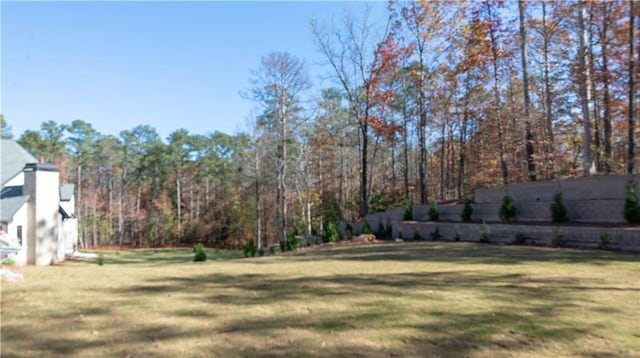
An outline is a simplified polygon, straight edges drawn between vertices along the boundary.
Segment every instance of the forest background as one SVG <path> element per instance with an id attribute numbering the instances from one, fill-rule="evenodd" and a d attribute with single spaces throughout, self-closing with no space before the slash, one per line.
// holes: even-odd
<path id="1" fill-rule="evenodd" d="M 392 206 L 454 201 L 472 198 L 475 187 L 500 187 L 508 183 L 586 175 L 636 173 L 638 164 L 637 142 L 639 6 L 632 1 L 488 1 L 470 2 L 425 1 L 388 3 L 386 23 L 371 24 L 369 11 L 348 14 L 331 25 L 310 18 L 309 29 L 317 49 L 331 71 L 330 86 L 323 89 L 318 99 L 307 96 L 312 81 L 307 61 L 287 52 L 269 52 L 257 60 L 242 96 L 255 102 L 259 109 L 251 119 L 251 130 L 231 135 L 217 131 L 204 135 L 177 128 L 164 140 L 151 125 L 139 125 L 115 135 L 99 133 L 88 121 L 74 120 L 69 125 L 46 120 L 39 130 L 27 130 L 15 137 L 29 152 L 59 166 L 63 182 L 75 183 L 82 246 L 124 245 L 156 246 L 204 244 L 217 247 L 240 247 L 251 237 L 261 246 L 283 240 L 288 233 L 321 234 L 328 224 L 354 220 Z M 2 138 L 13 138 L 11 119 L 2 117 Z"/>

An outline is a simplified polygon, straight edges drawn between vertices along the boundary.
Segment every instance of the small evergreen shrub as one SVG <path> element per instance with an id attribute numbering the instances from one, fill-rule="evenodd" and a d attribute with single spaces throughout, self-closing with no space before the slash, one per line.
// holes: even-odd
<path id="1" fill-rule="evenodd" d="M 605 250 L 609 248 L 609 246 L 611 243 L 611 239 L 609 233 L 602 233 L 600 236 L 600 241 L 598 247 L 598 248 L 603 249 Z"/>
<path id="2" fill-rule="evenodd" d="M 513 240 L 513 244 L 518 245 L 524 245 L 528 239 L 528 238 L 525 234 L 521 233 L 517 233 L 515 236 L 515 239 Z"/>
<path id="3" fill-rule="evenodd" d="M 334 242 L 338 241 L 340 236 L 338 230 L 334 224 L 330 222 L 327 226 L 326 233 L 327 240 L 330 242 Z"/>
<path id="4" fill-rule="evenodd" d="M 468 197 L 464 197 L 464 205 L 463 209 L 461 213 L 461 218 L 463 222 L 470 222 L 473 211 L 473 209 L 471 205 L 471 201 Z"/>
<path id="5" fill-rule="evenodd" d="M 454 241 L 461 241 L 463 232 L 461 228 L 456 226 L 455 231 Z"/>
<path id="6" fill-rule="evenodd" d="M 403 239 L 403 235 L 402 231 L 399 231 L 398 234 L 398 238 Z"/>
<path id="7" fill-rule="evenodd" d="M 441 239 L 441 235 L 440 231 L 439 226 L 436 226 L 435 230 L 430 234 L 431 238 L 433 241 L 437 241 Z"/>
<path id="8" fill-rule="evenodd" d="M 353 230 L 351 225 L 350 224 L 346 224 L 345 232 L 345 236 L 346 236 L 348 240 L 351 240 L 353 234 Z"/>
<path id="9" fill-rule="evenodd" d="M 362 232 L 364 234 L 368 235 L 372 234 L 372 230 L 368 221 L 365 221 L 363 225 Z"/>
<path id="10" fill-rule="evenodd" d="M 489 243 L 490 241 L 490 231 L 488 226 L 484 225 L 483 225 L 481 229 L 481 232 L 479 242 L 482 243 Z"/>
<path id="11" fill-rule="evenodd" d="M 405 221 L 409 221 L 413 220 L 413 204 L 408 200 L 404 203 L 403 208 L 404 206 L 404 213 L 403 218 Z"/>
<path id="12" fill-rule="evenodd" d="M 99 253 L 97 259 L 97 264 L 100 266 L 104 265 L 104 255 L 103 253 Z"/>
<path id="13" fill-rule="evenodd" d="M 500 217 L 502 221 L 506 222 L 510 222 L 516 215 L 516 209 L 515 204 L 513 200 L 509 194 L 505 191 L 500 209 Z"/>
<path id="14" fill-rule="evenodd" d="M 624 216 L 625 220 L 629 223 L 640 223 L 640 207 L 638 203 L 638 198 L 636 189 L 634 181 L 629 181 L 626 188 L 626 192 L 624 210 Z"/>
<path id="15" fill-rule="evenodd" d="M 294 234 L 295 233 L 291 233 L 287 235 L 286 246 L 286 250 L 288 251 L 292 251 L 297 250 L 298 246 L 298 242 Z"/>
<path id="16" fill-rule="evenodd" d="M 207 257 L 206 252 L 202 244 L 199 244 L 194 247 L 195 254 L 194 258 L 194 262 L 202 262 L 207 260 Z"/>
<path id="17" fill-rule="evenodd" d="M 382 221 L 379 221 L 378 229 L 376 235 L 377 236 L 382 237 L 380 238 L 386 237 L 386 229 Z"/>
<path id="18" fill-rule="evenodd" d="M 562 247 L 566 246 L 566 240 L 564 236 L 560 233 L 559 232 L 554 234 L 554 237 L 553 237 L 551 242 L 552 246 L 557 247 Z"/>
<path id="19" fill-rule="evenodd" d="M 431 220 L 434 221 L 438 221 L 439 215 L 437 208 L 437 204 L 435 201 L 431 203 L 428 213 Z"/>
<path id="20" fill-rule="evenodd" d="M 265 255 L 265 251 L 264 248 L 260 248 L 258 251 L 258 256 L 262 257 L 263 256 Z"/>
<path id="21" fill-rule="evenodd" d="M 421 236 L 419 231 L 417 228 L 414 232 L 413 239 L 417 241 L 417 240 L 421 240 Z"/>
<path id="22" fill-rule="evenodd" d="M 256 253 L 256 247 L 253 239 L 249 238 L 250 239 L 247 239 L 244 250 L 244 257 L 255 257 Z"/>
<path id="23" fill-rule="evenodd" d="M 556 192 L 553 197 L 553 202 L 550 207 L 551 212 L 552 222 L 557 223 L 566 222 L 569 220 L 567 215 L 567 211 L 563 201 L 562 194 L 561 192 Z"/>
<path id="24" fill-rule="evenodd" d="M 276 247 L 277 246 L 273 245 L 272 246 L 271 245 L 269 249 L 270 251 L 270 252 L 272 255 L 276 253 Z"/>

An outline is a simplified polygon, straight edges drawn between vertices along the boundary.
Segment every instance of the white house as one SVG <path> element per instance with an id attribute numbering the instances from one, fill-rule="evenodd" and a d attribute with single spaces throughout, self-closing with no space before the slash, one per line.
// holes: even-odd
<path id="1" fill-rule="evenodd" d="M 48 265 L 52 262 L 64 260 L 66 254 L 73 252 L 77 245 L 78 236 L 77 221 L 75 214 L 74 186 L 70 184 L 61 185 L 57 167 L 52 164 L 39 163 L 36 159 L 13 140 L 0 139 L 0 178 L 2 189 L 0 196 L 0 225 L 7 241 L 21 247 L 13 259 L 16 265 Z"/>

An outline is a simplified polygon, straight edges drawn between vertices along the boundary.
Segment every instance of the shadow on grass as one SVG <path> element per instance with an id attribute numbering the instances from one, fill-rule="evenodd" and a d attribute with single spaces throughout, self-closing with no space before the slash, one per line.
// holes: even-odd
<path id="1" fill-rule="evenodd" d="M 104 254 L 104 263 L 107 265 L 147 265 L 151 266 L 189 263 L 194 261 L 194 253 L 192 249 L 179 248 L 181 249 L 155 249 L 133 250 L 106 252 Z M 223 250 L 207 249 L 207 261 L 222 261 L 234 259 L 238 259 L 243 257 L 243 252 L 239 250 Z"/>
<path id="2" fill-rule="evenodd" d="M 532 262 L 575 263 L 606 264 L 617 261 L 624 262 L 640 262 L 640 255 L 633 253 L 611 252 L 596 250 L 567 249 L 526 246 L 483 244 L 460 242 L 409 242 L 400 244 L 390 243 L 344 247 L 337 247 L 320 250 L 311 250 L 290 255 L 290 259 L 302 261 L 320 258 L 325 259 L 363 261 L 420 261 L 443 262 L 459 264 L 496 264 L 509 265 Z"/>
<path id="3" fill-rule="evenodd" d="M 571 323 L 568 312 L 581 310 L 575 300 L 590 290 L 616 290 L 639 291 L 635 289 L 604 286 L 590 286 L 588 282 L 577 282 L 572 278 L 555 278 L 535 279 L 523 274 L 496 274 L 467 271 L 442 271 L 371 275 L 351 274 L 322 277 L 305 280 L 258 274 L 242 275 L 221 274 L 162 278 L 145 285 L 123 288 L 118 294 L 130 293 L 144 295 L 171 292 L 192 292 L 195 286 L 199 289 L 188 298 L 214 305 L 226 304 L 240 308 L 265 304 L 281 303 L 282 312 L 264 317 L 240 317 L 224 324 L 213 333 L 221 335 L 262 337 L 292 330 L 301 330 L 330 335 L 336 332 L 366 330 L 373 327 L 382 330 L 410 330 L 415 333 L 403 338 L 403 348 L 385 350 L 383 355 L 447 356 L 452 354 L 465 356 L 479 349 L 486 349 L 511 352 L 526 351 L 547 341 L 566 343 L 588 335 L 593 327 L 587 325 L 578 327 Z M 445 293 L 454 294 L 468 292 L 483 300 L 498 303 L 483 310 L 481 306 L 464 313 L 453 311 L 426 309 L 446 305 L 439 296 Z M 326 302 L 338 302 L 346 297 L 354 301 L 356 309 L 340 314 L 326 309 L 316 310 L 311 302 L 320 298 Z M 382 353 L 366 346 L 356 347 L 339 347 L 329 355 L 350 356 L 359 354 L 376 356 Z M 293 344 L 272 352 L 261 352 L 261 355 L 297 355 L 305 351 Z M 319 342 L 307 342 L 307 349 L 315 352 L 324 351 Z M 202 320 L 215 317 L 215 312 L 200 312 Z M 619 311 L 614 308 L 609 308 L 613 314 Z M 235 347 L 220 347 L 231 351 Z M 178 310 L 173 314 L 185 314 Z M 294 307 L 305 312 L 299 313 Z"/>
<path id="4" fill-rule="evenodd" d="M 88 333 L 71 340 L 64 334 L 85 323 L 73 323 L 73 317 L 78 316 L 78 307 L 69 307 L 47 314 L 42 324 L 29 320 L 11 320 L 2 326 L 3 357 L 32 355 L 41 356 L 164 356 L 158 345 L 181 344 L 186 337 L 209 342 L 186 355 L 221 356 L 351 356 L 379 357 L 398 356 L 470 356 L 479 350 L 505 355 L 531 352 L 550 342 L 564 344 L 590 337 L 597 323 L 574 324 L 573 317 L 584 309 L 582 305 L 594 291 L 639 292 L 638 287 L 619 287 L 599 280 L 549 276 L 538 278 L 519 272 L 456 270 L 452 266 L 468 263 L 514 264 L 528 262 L 587 263 L 598 264 L 609 260 L 638 261 L 634 256 L 520 247 L 495 247 L 464 244 L 430 244 L 378 245 L 305 252 L 283 258 L 287 263 L 314 260 L 376 261 L 381 260 L 450 262 L 453 269 L 439 271 L 366 274 L 352 273 L 308 277 L 280 274 L 201 272 L 197 271 L 152 278 L 127 286 L 104 290 L 102 299 L 91 304 L 85 315 L 102 318 L 99 334 Z M 153 309 L 167 319 L 167 324 L 137 323 L 136 317 L 127 317 L 124 323 L 107 319 L 118 312 L 118 305 L 135 307 L 138 302 L 157 299 L 162 296 L 168 297 L 163 305 Z M 184 262 L 166 253 L 149 261 L 149 252 L 122 256 L 123 263 L 157 265 Z M 372 345 L 367 336 L 372 328 L 385 333 L 393 344 Z M 266 306 L 271 307 L 266 313 L 250 315 L 251 309 Z M 625 313 L 612 304 L 605 313 L 610 315 Z M 355 339 L 349 341 L 330 337 L 346 332 Z M 180 317 L 194 323 L 185 326 L 170 322 Z M 255 259 L 246 261 L 251 264 L 278 263 L 273 261 Z M 127 297 L 115 305 L 108 297 Z M 335 308 L 341 304 L 347 305 L 347 310 Z M 323 339 L 333 340 L 325 347 Z M 219 311 L 201 307 L 216 307 Z M 302 336 L 291 332 L 306 332 Z"/>

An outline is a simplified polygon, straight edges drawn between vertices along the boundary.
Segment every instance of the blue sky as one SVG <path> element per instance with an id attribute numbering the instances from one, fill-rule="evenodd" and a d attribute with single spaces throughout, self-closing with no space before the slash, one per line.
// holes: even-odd
<path id="1" fill-rule="evenodd" d="M 319 79 L 316 75 L 328 73 L 329 69 L 321 65 L 323 58 L 317 51 L 309 27 L 309 19 L 317 18 L 321 24 L 339 20 L 346 11 L 361 12 L 367 5 L 363 2 L 55 2 L 13 2 L 1 1 L 1 111 L 17 137 L 27 129 L 39 129 L 41 123 L 50 119 L 63 124 L 79 119 L 89 122 L 103 134 L 117 134 L 138 124 L 153 125 L 162 137 L 179 128 L 184 128 L 193 133 L 203 134 L 217 130 L 229 133 L 246 130 L 246 120 L 256 105 L 240 96 L 239 92 L 249 88 L 250 70 L 258 68 L 261 57 L 272 51 L 286 51 L 305 60 L 310 68 L 315 91 L 330 84 Z M 384 21 L 385 2 L 374 2 L 373 6 L 380 21 Z"/>

